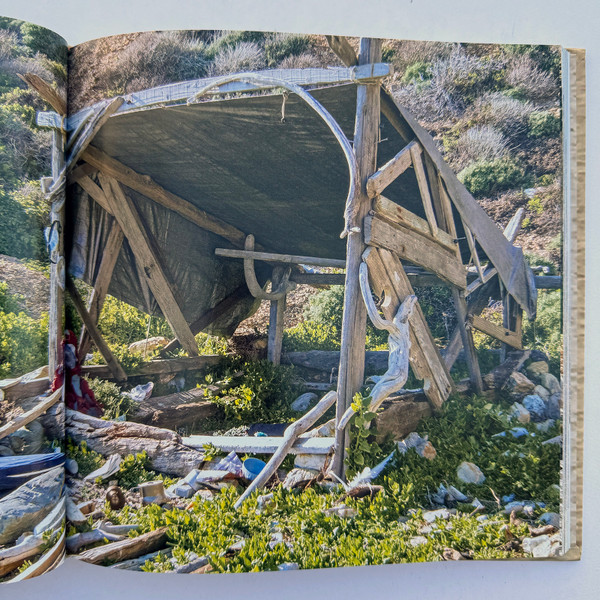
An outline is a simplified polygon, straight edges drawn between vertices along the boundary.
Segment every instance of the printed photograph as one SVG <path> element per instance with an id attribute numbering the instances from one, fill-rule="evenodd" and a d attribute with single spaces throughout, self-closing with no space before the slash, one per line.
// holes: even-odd
<path id="1" fill-rule="evenodd" d="M 51 270 L 65 267 L 58 261 L 56 207 L 43 191 L 41 180 L 52 176 L 53 132 L 36 124 L 36 112 L 48 110 L 48 105 L 35 89 L 47 88 L 66 106 L 67 43 L 55 33 L 33 24 L 0 17 L 0 582 L 19 581 L 41 574 L 61 563 L 64 553 L 65 523 L 64 488 L 64 406 L 59 378 L 53 372 L 62 364 L 61 335 L 49 361 L 49 323 L 61 316 L 62 299 L 51 300 Z"/>

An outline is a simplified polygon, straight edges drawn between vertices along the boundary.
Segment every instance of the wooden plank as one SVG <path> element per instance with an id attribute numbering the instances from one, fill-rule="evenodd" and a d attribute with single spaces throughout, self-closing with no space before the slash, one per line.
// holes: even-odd
<path id="1" fill-rule="evenodd" d="M 147 230 L 135 205 L 124 193 L 119 182 L 102 171 L 99 176 L 102 187 L 115 216 L 126 236 L 142 273 L 160 308 L 183 348 L 191 356 L 198 355 L 198 348 L 197 343 L 183 315 L 176 299 L 171 280 L 168 276 L 154 238 Z"/>
<path id="2" fill-rule="evenodd" d="M 466 288 L 466 270 L 455 254 L 449 251 L 443 246 L 409 228 L 401 226 L 394 226 L 375 215 L 365 217 L 365 240 L 368 245 L 387 249 L 395 253 L 402 259 L 407 260 L 432 272 L 442 279 L 460 288 Z"/>
<path id="3" fill-rule="evenodd" d="M 417 378 L 424 380 L 424 391 L 434 410 L 438 410 L 449 394 L 453 385 L 449 374 L 443 363 L 436 345 L 432 337 L 421 309 L 418 304 L 410 318 L 410 332 L 411 340 L 410 361 L 411 367 Z M 369 268 L 371 286 L 377 295 L 385 298 L 381 308 L 386 318 L 393 318 L 399 306 L 406 296 L 415 294 L 398 258 L 388 251 L 371 247 L 366 250 L 363 257 Z"/>
<path id="4" fill-rule="evenodd" d="M 13 582 L 22 581 L 42 574 L 48 571 L 55 566 L 56 566 L 63 556 L 65 551 L 65 533 L 64 530 L 57 542 L 38 560 L 9 581 Z"/>
<path id="5" fill-rule="evenodd" d="M 469 228 L 465 224 L 464 229 L 471 255 L 480 279 L 484 284 L 486 281 L 486 276 L 483 269 L 478 255 L 474 237 L 472 233 Z"/>
<path id="6" fill-rule="evenodd" d="M 408 169 L 412 164 L 412 159 L 411 152 L 414 145 L 420 149 L 414 140 L 405 147 L 377 171 L 368 178 L 366 186 L 369 198 L 374 198 L 383 192 L 394 180 Z"/>
<path id="7" fill-rule="evenodd" d="M 438 229 L 427 178 L 424 168 L 422 157 L 422 149 L 420 145 L 416 145 L 411 148 L 412 160 L 425 212 L 432 236 L 436 238 Z"/>
<path id="8" fill-rule="evenodd" d="M 114 216 L 112 207 L 103 189 L 99 186 L 88 176 L 83 176 L 77 182 L 87 194 L 105 210 L 105 211 Z"/>
<path id="9" fill-rule="evenodd" d="M 83 153 L 98 132 L 104 124 L 120 107 L 124 102 L 124 98 L 119 97 L 105 101 L 102 106 L 97 109 L 95 114 L 90 118 L 75 140 L 70 138 L 67 144 L 71 147 L 66 160 L 66 166 L 67 170 L 73 169 Z"/>
<path id="10" fill-rule="evenodd" d="M 424 153 L 423 160 L 429 183 L 429 188 L 439 230 L 448 233 L 451 227 L 447 214 L 444 209 L 440 194 L 440 182 L 437 170 L 435 166 L 428 155 Z M 452 220 L 452 213 L 450 213 L 450 220 Z"/>
<path id="11" fill-rule="evenodd" d="M 19 78 L 23 80 L 26 84 L 39 94 L 43 100 L 49 104 L 52 108 L 62 116 L 67 116 L 67 105 L 66 98 L 61 95 L 48 83 L 40 77 L 32 73 L 27 73 L 25 74 L 17 74 Z"/>
<path id="12" fill-rule="evenodd" d="M 22 414 L 15 417 L 0 427 L 0 439 L 4 438 L 38 418 L 62 398 L 62 387 L 51 394 L 51 395 L 46 398 L 41 398 L 38 404 L 32 409 Z"/>
<path id="13" fill-rule="evenodd" d="M 123 231 L 116 220 L 111 221 L 108 237 L 102 252 L 102 259 L 95 279 L 93 288 L 88 302 L 87 309 L 90 319 L 97 323 L 107 294 L 113 271 L 119 255 L 124 237 Z M 78 350 L 80 358 L 83 360 L 89 349 L 91 338 L 84 324 L 81 330 Z"/>
<path id="14" fill-rule="evenodd" d="M 360 389 L 363 383 L 364 365 L 364 351 L 366 336 L 366 311 L 362 298 L 359 281 L 359 272 L 361 257 L 365 247 L 362 231 L 351 230 L 347 236 L 346 259 L 346 276 L 342 322 L 340 361 L 337 390 L 336 423 L 339 423 L 352 402 L 354 396 Z M 360 224 L 370 209 L 370 204 L 366 189 L 366 184 L 369 177 L 377 168 L 377 151 L 379 140 L 380 112 L 380 86 L 376 83 L 367 85 L 361 84 L 357 85 L 357 94 L 353 149 L 356 157 L 357 169 L 357 182 L 354 198 L 350 199 L 355 217 L 354 222 Z M 358 65 L 377 63 L 381 58 L 382 41 L 377 39 L 361 38 Z M 344 473 L 344 456 L 347 445 L 347 434 L 345 429 L 336 429 L 335 454 L 332 469 L 341 478 Z"/>
<path id="15" fill-rule="evenodd" d="M 231 258 L 249 258 L 269 262 L 276 262 L 284 264 L 301 264 L 324 267 L 345 268 L 346 264 L 345 260 L 297 255 L 291 255 L 257 251 L 216 248 L 214 255 Z"/>
<path id="16" fill-rule="evenodd" d="M 205 445 L 210 444 L 224 452 L 234 451 L 240 453 L 272 454 L 282 446 L 285 440 L 281 437 L 266 436 L 262 437 L 246 436 L 226 436 L 195 435 L 184 437 L 182 441 L 184 445 L 201 451 Z M 299 437 L 290 449 L 290 454 L 310 454 L 327 455 L 334 446 L 334 437 Z"/>
<path id="17" fill-rule="evenodd" d="M 318 287 L 334 285 L 344 285 L 345 279 L 345 273 L 303 273 L 293 272 L 290 276 L 290 282 Z"/>
<path id="18" fill-rule="evenodd" d="M 86 148 L 82 156 L 85 161 L 112 178 L 138 192 L 150 199 L 175 212 L 204 230 L 210 231 L 228 240 L 235 246 L 243 248 L 246 235 L 236 228 L 222 220 L 207 213 L 186 200 L 164 189 L 148 176 L 139 174 L 132 169 L 100 150 L 91 145 Z"/>
<path id="19" fill-rule="evenodd" d="M 522 350 L 523 348 L 521 337 L 518 332 L 512 331 L 502 326 L 493 323 L 485 319 L 478 315 L 469 315 L 469 320 L 474 328 L 518 350 Z"/>
<path id="20" fill-rule="evenodd" d="M 328 44 L 332 50 L 346 66 L 358 65 L 358 58 L 354 50 L 348 41 L 346 37 L 342 36 L 328 35 L 326 37 Z"/>
<path id="21" fill-rule="evenodd" d="M 67 174 L 67 185 L 72 185 L 79 182 L 80 179 L 84 177 L 93 175 L 97 173 L 97 169 L 87 163 L 82 163 Z"/>
<path id="22" fill-rule="evenodd" d="M 483 392 L 483 384 L 476 352 L 474 345 L 471 328 L 467 321 L 467 317 L 468 313 L 466 300 L 464 295 L 464 291 L 454 288 L 452 289 L 457 319 L 457 326 L 461 336 L 469 373 L 471 384 L 475 392 L 479 394 Z"/>
<path id="23" fill-rule="evenodd" d="M 291 450 L 301 434 L 304 433 L 322 417 L 331 406 L 336 402 L 337 394 L 334 390 L 324 396 L 314 407 L 296 421 L 287 427 L 282 438 L 282 442 L 266 465 L 234 504 L 234 508 L 239 508 L 242 504 L 255 490 L 259 489 L 265 485 L 275 473 L 278 468 Z"/>
<path id="24" fill-rule="evenodd" d="M 72 280 L 68 277 L 67 282 L 67 288 L 76 310 L 83 322 L 92 340 L 105 360 L 110 371 L 114 378 L 118 381 L 126 381 L 127 375 L 118 361 L 114 356 L 104 339 L 96 324 L 91 318 L 87 311 L 83 301 Z"/>
<path id="25" fill-rule="evenodd" d="M 281 355 L 284 327 L 284 317 L 286 306 L 286 294 L 280 299 L 270 301 L 270 312 L 268 334 L 267 359 L 275 365 L 279 365 L 281 361 Z M 273 269 L 272 284 L 272 289 L 277 289 L 281 284 L 285 276 L 285 270 L 282 266 L 277 266 Z"/>
<path id="26" fill-rule="evenodd" d="M 182 357 L 174 359 L 156 360 L 151 361 L 143 365 L 129 375 L 129 377 L 139 377 L 160 374 L 171 374 L 189 370 L 198 370 L 209 366 L 217 364 L 224 359 L 222 355 L 201 355 L 192 357 Z M 97 377 L 105 379 L 111 379 L 112 375 L 110 369 L 105 365 L 84 365 L 82 368 L 82 374 L 92 377 Z"/>
<path id="27" fill-rule="evenodd" d="M 398 224 L 407 227 L 440 244 L 455 255 L 458 248 L 456 236 L 453 236 L 438 228 L 437 237 L 432 236 L 428 222 L 405 208 L 388 199 L 383 196 L 379 196 L 373 202 L 373 209 L 379 217 L 384 218 L 394 225 Z"/>

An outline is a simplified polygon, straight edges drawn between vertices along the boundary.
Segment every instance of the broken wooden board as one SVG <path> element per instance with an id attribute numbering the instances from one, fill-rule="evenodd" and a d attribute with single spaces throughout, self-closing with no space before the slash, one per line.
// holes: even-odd
<path id="1" fill-rule="evenodd" d="M 417 304 L 410 318 L 411 334 L 410 364 L 417 378 L 424 380 L 424 391 L 434 410 L 438 410 L 449 395 L 453 387 L 452 380 L 432 336 L 421 309 Z M 385 296 L 386 300 L 381 308 L 386 318 L 393 318 L 399 306 L 406 296 L 415 294 L 399 259 L 387 250 L 371 247 L 366 250 L 363 257 L 369 268 L 370 282 L 375 293 L 381 297 Z"/>
<path id="2" fill-rule="evenodd" d="M 146 451 L 152 469 L 161 473 L 182 477 L 201 464 L 204 460 L 204 454 L 182 444 L 181 437 L 172 431 L 137 423 L 107 421 L 67 409 L 66 414 L 66 433 L 77 443 L 85 441 L 88 448 L 97 452 L 106 457 L 116 454 L 123 456 Z"/>
<path id="3" fill-rule="evenodd" d="M 474 328 L 518 350 L 522 350 L 523 348 L 521 336 L 519 332 L 510 330 L 502 326 L 493 323 L 475 314 L 469 316 L 469 320 Z"/>
<path id="4" fill-rule="evenodd" d="M 0 439 L 2 439 L 41 416 L 59 401 L 62 396 L 62 388 L 60 388 L 47 397 L 40 397 L 38 402 L 35 407 L 23 414 L 17 416 L 13 419 L 0 427 Z"/>
<path id="5" fill-rule="evenodd" d="M 421 151 L 416 141 L 413 141 L 406 146 L 384 165 L 377 170 L 374 174 L 369 177 L 366 184 L 366 188 L 369 198 L 374 198 L 382 193 L 392 182 L 409 168 L 412 164 L 412 148 L 415 146 Z"/>
<path id="6" fill-rule="evenodd" d="M 277 451 L 284 442 L 284 438 L 267 436 L 263 437 L 245 436 L 222 436 L 194 435 L 183 438 L 183 444 L 191 448 L 201 449 L 206 445 L 211 445 L 225 452 L 234 451 L 240 453 L 271 454 Z M 290 450 L 290 454 L 328 454 L 333 447 L 335 441 L 333 437 L 304 437 L 300 436 Z"/>
<path id="7" fill-rule="evenodd" d="M 403 259 L 420 266 L 434 273 L 440 278 L 462 289 L 466 289 L 466 269 L 454 253 L 441 244 L 428 237 L 398 223 L 394 225 L 376 215 L 366 217 L 364 221 L 365 239 L 367 245 L 387 249 Z"/>

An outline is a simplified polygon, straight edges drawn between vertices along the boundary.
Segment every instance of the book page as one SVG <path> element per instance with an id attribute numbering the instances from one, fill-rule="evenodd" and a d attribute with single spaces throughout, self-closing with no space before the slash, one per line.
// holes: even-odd
<path id="1" fill-rule="evenodd" d="M 75 46 L 71 53 L 68 132 L 71 148 L 69 191 L 69 290 L 79 317 L 70 321 L 79 346 L 74 368 L 86 387 L 67 395 L 69 450 L 79 469 L 68 483 L 79 514 L 67 548 L 84 561 L 131 570 L 190 573 L 286 570 L 420 561 L 574 557 L 563 544 L 561 484 L 563 336 L 561 52 L 557 47 L 382 41 L 260 32 L 141 32 Z"/>
<path id="2" fill-rule="evenodd" d="M 36 112 L 66 107 L 66 42 L 56 34 L 34 24 L 3 17 L 0 21 L 0 582 L 15 582 L 39 575 L 55 567 L 63 560 L 65 535 L 64 472 L 64 409 L 60 379 L 54 372 L 62 366 L 61 333 L 57 338 L 56 331 L 62 332 L 62 293 L 53 284 L 64 268 L 60 214 L 64 201 L 63 190 L 47 193 L 58 176 L 52 166 L 59 161 L 56 148 L 62 153 L 62 134 L 37 126 Z M 36 90 L 45 90 L 53 99 L 50 105 L 43 100 Z M 57 344 L 49 349 L 49 333 L 54 331 Z"/>

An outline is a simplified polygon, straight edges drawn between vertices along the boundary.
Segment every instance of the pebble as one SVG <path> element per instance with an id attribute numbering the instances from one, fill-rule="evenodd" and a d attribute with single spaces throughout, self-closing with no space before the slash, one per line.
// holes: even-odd
<path id="1" fill-rule="evenodd" d="M 551 395 L 547 402 L 547 417 L 555 419 L 561 419 L 561 406 L 562 394 L 559 392 Z"/>
<path id="2" fill-rule="evenodd" d="M 536 424 L 536 429 L 541 433 L 547 433 L 550 428 L 554 425 L 555 421 L 554 419 L 548 419 L 546 420 Z"/>
<path id="3" fill-rule="evenodd" d="M 481 484 L 485 481 L 485 477 L 481 470 L 474 464 L 470 462 L 464 462 L 459 465 L 457 472 L 457 477 L 465 483 Z"/>
<path id="4" fill-rule="evenodd" d="M 547 525 L 551 525 L 557 529 L 561 528 L 560 527 L 560 514 L 553 512 L 546 512 L 540 516 L 539 521 Z"/>
<path id="5" fill-rule="evenodd" d="M 543 535 L 536 537 L 528 537 L 523 539 L 522 544 L 523 551 L 532 555 L 536 558 L 545 558 L 557 555 L 560 549 L 559 544 L 554 544 L 549 535 Z"/>
<path id="6" fill-rule="evenodd" d="M 68 457 L 65 461 L 65 468 L 67 472 L 71 475 L 76 475 L 78 472 L 78 466 L 77 462 L 73 459 Z"/>
<path id="7" fill-rule="evenodd" d="M 546 413 L 547 409 L 544 400 L 540 396 L 534 395 L 527 395 L 523 400 L 523 405 L 529 412 L 531 416 L 531 420 L 535 422 L 540 422 L 546 419 Z"/>
<path id="8" fill-rule="evenodd" d="M 443 508 L 435 510 L 428 511 L 423 514 L 423 518 L 426 522 L 430 523 L 434 523 L 436 519 L 440 518 L 445 520 L 449 519 L 451 515 L 448 509 Z"/>
<path id="9" fill-rule="evenodd" d="M 550 397 L 550 393 L 546 388 L 541 385 L 536 385 L 533 391 L 533 394 L 540 396 L 543 400 L 547 402 L 548 401 Z"/>

